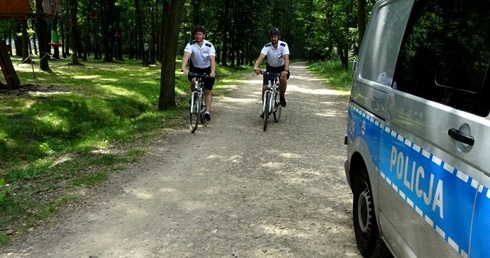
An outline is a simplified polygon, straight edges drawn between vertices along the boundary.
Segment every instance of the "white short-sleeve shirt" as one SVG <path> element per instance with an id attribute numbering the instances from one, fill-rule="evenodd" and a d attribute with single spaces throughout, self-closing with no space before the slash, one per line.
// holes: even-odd
<path id="1" fill-rule="evenodd" d="M 191 60 L 194 67 L 200 68 L 202 69 L 210 67 L 211 64 L 209 58 L 211 56 L 215 56 L 216 54 L 215 48 L 214 48 L 213 44 L 208 41 L 204 39 L 203 38 L 203 43 L 201 47 L 199 46 L 195 40 L 187 44 L 184 50 L 184 52 L 189 52 L 191 55 Z"/>
<path id="2" fill-rule="evenodd" d="M 270 67 L 279 67 L 284 65 L 285 64 L 284 55 L 288 55 L 290 54 L 289 49 L 287 43 L 280 40 L 278 40 L 278 45 L 277 49 L 273 47 L 272 43 L 268 43 L 262 48 L 261 53 L 265 55 L 267 57 L 267 61 Z"/>

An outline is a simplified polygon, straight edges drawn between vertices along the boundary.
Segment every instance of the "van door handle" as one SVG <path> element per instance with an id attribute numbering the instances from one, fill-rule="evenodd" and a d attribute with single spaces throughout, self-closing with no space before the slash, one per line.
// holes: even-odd
<path id="1" fill-rule="evenodd" d="M 448 135 L 455 140 L 469 145 L 472 146 L 474 145 L 474 138 L 471 136 L 470 136 L 463 134 L 458 130 L 454 128 L 452 128 L 448 130 Z"/>

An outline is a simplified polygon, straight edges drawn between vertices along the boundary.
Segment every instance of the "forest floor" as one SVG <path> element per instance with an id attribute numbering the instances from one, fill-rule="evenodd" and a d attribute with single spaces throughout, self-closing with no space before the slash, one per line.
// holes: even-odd
<path id="1" fill-rule="evenodd" d="M 282 110 L 281 120 L 276 124 L 271 116 L 267 131 L 263 131 L 262 120 L 259 116 L 261 108 L 260 91 L 261 77 L 251 74 L 235 85 L 227 85 L 231 92 L 223 97 L 214 98 L 211 121 L 191 135 L 184 120 L 180 129 L 164 134 L 152 144 L 142 147 L 148 152 L 139 162 L 127 165 L 121 172 L 112 175 L 104 184 L 85 193 L 85 198 L 69 207 L 59 215 L 56 221 L 34 230 L 21 239 L 0 250 L 0 257 L 246 257 L 361 257 L 356 247 L 352 222 L 352 194 L 346 182 L 343 166 L 346 151 L 342 141 L 346 130 L 347 99 L 326 88 L 327 82 L 308 71 L 304 63 L 295 63 L 290 67 L 291 77 L 288 82 L 287 107 Z"/>

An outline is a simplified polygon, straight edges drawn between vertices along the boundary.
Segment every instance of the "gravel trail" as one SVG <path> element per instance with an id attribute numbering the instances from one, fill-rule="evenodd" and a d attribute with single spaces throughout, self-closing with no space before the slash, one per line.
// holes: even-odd
<path id="1" fill-rule="evenodd" d="M 291 75 L 286 96 L 287 106 L 283 110 L 280 122 L 270 121 L 266 133 L 262 129 L 260 91 L 261 77 L 251 73 L 236 85 L 227 85 L 232 91 L 225 96 L 214 98 L 211 122 L 205 127 L 199 127 L 194 135 L 190 133 L 184 121 L 182 129 L 168 134 L 146 148 L 148 152 L 138 163 L 128 165 L 95 193 L 88 193 L 84 206 L 62 215 L 62 221 L 34 230 L 25 240 L 0 251 L 0 257 L 98 257 L 272 257 L 361 257 L 356 248 L 352 223 L 352 196 L 345 179 L 343 167 L 345 152 L 343 137 L 345 133 L 347 101 L 326 88 L 326 82 L 307 70 L 305 63 L 295 63 L 290 66 Z"/>

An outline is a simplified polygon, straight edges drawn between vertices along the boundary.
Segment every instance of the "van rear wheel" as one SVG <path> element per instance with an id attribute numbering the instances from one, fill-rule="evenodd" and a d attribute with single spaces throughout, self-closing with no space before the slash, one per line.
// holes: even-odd
<path id="1" fill-rule="evenodd" d="M 359 250 L 364 257 L 392 257 L 391 253 L 385 245 L 380 236 L 377 223 L 371 187 L 366 169 L 364 167 L 360 172 L 359 176 L 356 178 L 353 190 L 354 197 L 353 198 L 353 216 L 354 228 L 357 246 Z"/>

